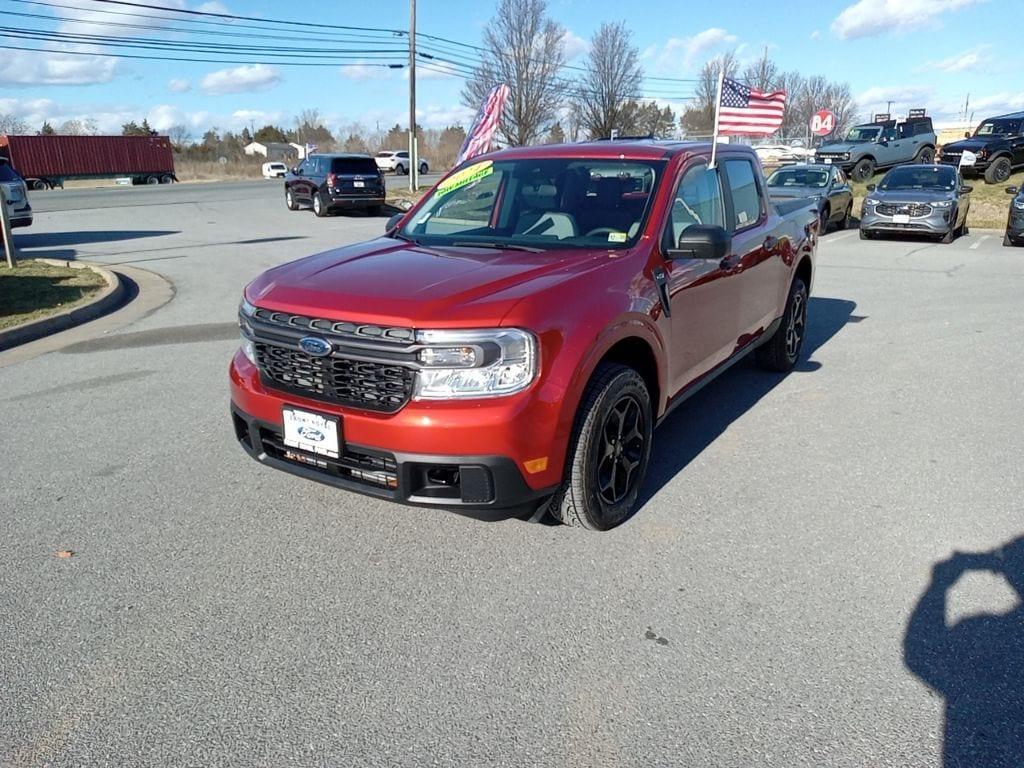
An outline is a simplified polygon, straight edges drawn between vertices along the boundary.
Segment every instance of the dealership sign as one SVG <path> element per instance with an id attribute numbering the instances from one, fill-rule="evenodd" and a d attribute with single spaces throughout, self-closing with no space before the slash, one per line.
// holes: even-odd
<path id="1" fill-rule="evenodd" d="M 822 109 L 815 113 L 810 120 L 810 129 L 813 134 L 819 136 L 825 136 L 832 133 L 836 127 L 836 118 L 833 112 L 826 109 Z"/>

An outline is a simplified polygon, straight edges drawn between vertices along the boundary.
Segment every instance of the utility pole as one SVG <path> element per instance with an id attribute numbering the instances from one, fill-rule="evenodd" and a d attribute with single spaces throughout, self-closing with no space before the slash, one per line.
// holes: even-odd
<path id="1" fill-rule="evenodd" d="M 410 192 L 415 192 L 418 186 L 418 166 L 416 124 L 416 0 L 410 0 L 409 56 L 409 155 L 410 159 L 409 172 L 409 186 Z"/>
<path id="2" fill-rule="evenodd" d="M 893 102 L 893 101 L 889 100 L 887 103 L 886 114 L 891 116 L 891 106 Z"/>

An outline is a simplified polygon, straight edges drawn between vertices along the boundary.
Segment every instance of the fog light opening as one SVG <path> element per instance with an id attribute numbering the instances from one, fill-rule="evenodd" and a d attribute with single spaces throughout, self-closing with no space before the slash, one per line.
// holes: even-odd
<path id="1" fill-rule="evenodd" d="M 458 487 L 460 480 L 460 475 L 458 467 L 432 467 L 427 470 L 427 480 L 430 485 L 453 487 Z"/>

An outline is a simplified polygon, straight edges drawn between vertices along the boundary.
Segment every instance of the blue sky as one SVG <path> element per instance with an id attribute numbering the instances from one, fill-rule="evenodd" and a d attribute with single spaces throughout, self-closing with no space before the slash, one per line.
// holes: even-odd
<path id="1" fill-rule="evenodd" d="M 661 77 L 692 77 L 707 58 L 734 48 L 743 60 L 757 56 L 767 46 L 780 67 L 849 82 L 865 113 L 879 110 L 891 98 L 895 112 L 924 105 L 939 122 L 955 121 L 967 93 L 977 118 L 1024 106 L 1024 62 L 1019 41 L 1024 20 L 1024 0 L 788 0 L 784 3 L 753 3 L 743 0 L 683 4 L 678 0 L 648 0 L 629 6 L 618 0 L 550 0 L 549 15 L 566 28 L 567 51 L 576 65 L 585 62 L 586 40 L 603 21 L 626 21 L 642 54 L 646 74 Z M 304 107 L 320 109 L 332 131 L 357 123 L 370 130 L 407 121 L 407 73 L 359 63 L 322 68 L 118 60 L 103 57 L 4 50 L 0 52 L 0 114 L 15 114 L 37 127 L 43 120 L 95 119 L 102 130 L 117 130 L 125 120 L 146 118 L 158 129 L 184 123 L 197 135 L 211 125 L 234 130 L 253 123 L 289 124 Z M 408 26 L 408 3 L 389 0 L 359 3 L 251 0 L 148 0 L 160 5 L 334 24 L 396 28 Z M 133 10 L 84 0 L 43 0 L 79 8 L 75 10 L 8 0 L 0 0 L 0 26 L 108 34 L 145 34 L 82 22 L 138 19 L 101 13 L 102 9 Z M 494 3 L 464 0 L 419 0 L 419 31 L 477 45 Z M 472 112 L 459 104 L 460 78 L 422 70 L 417 80 L 420 123 L 429 127 L 468 122 Z M 647 89 L 677 107 L 688 86 L 648 80 Z M 74 21 L 18 17 L 12 13 L 60 14 Z M 4 38 L 0 43 L 38 47 L 41 43 Z M 296 26 L 294 35 L 317 34 Z"/>

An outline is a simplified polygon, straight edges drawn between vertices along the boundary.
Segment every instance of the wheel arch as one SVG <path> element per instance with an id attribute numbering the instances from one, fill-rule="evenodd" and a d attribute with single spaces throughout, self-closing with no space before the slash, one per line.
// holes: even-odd
<path id="1" fill-rule="evenodd" d="M 810 256 L 804 255 L 799 262 L 795 271 L 794 276 L 802 279 L 809 293 L 812 287 L 813 269 L 813 265 Z"/>

